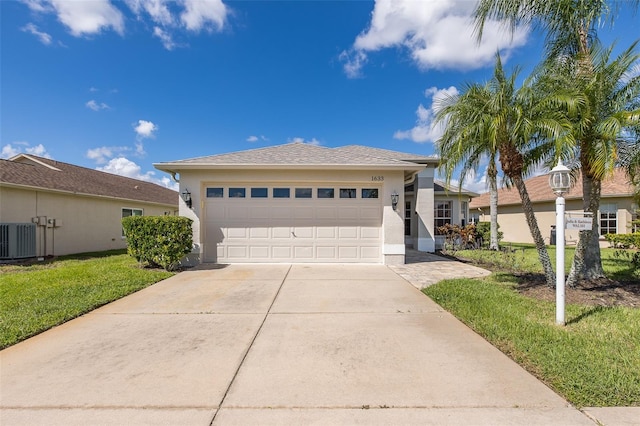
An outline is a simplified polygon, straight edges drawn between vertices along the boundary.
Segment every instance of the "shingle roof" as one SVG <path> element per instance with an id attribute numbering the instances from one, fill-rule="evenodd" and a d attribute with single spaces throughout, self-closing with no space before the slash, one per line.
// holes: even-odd
<path id="1" fill-rule="evenodd" d="M 601 197 L 603 198 L 619 196 L 623 197 L 630 196 L 634 193 L 630 182 L 623 169 L 616 169 L 612 177 L 607 178 L 602 182 Z M 549 180 L 548 175 L 542 175 L 525 180 L 525 184 L 530 198 L 533 203 L 538 202 L 547 202 L 554 201 L 556 197 L 549 187 Z M 521 204 L 521 200 L 516 188 L 502 188 L 498 190 L 498 201 L 499 205 L 513 205 Z M 564 195 L 565 199 L 579 199 L 583 198 L 582 191 L 582 179 L 579 177 L 569 192 Z M 475 208 L 489 207 L 489 193 L 485 193 L 474 199 L 470 204 L 470 207 Z"/>
<path id="2" fill-rule="evenodd" d="M 436 160 L 431 157 L 400 153 L 386 150 L 355 145 L 337 148 L 331 148 L 302 143 L 290 143 L 281 145 L 182 160 L 153 164 L 156 168 L 167 171 L 202 166 L 270 166 L 293 167 L 318 166 L 359 166 L 415 168 L 417 160 Z"/>
<path id="3" fill-rule="evenodd" d="M 178 206 L 178 193 L 170 189 L 151 183 L 95 170 L 31 155 L 20 154 L 10 160 L 0 160 L 0 184 L 10 184 L 76 193 L 81 194 L 116 198 Z"/>

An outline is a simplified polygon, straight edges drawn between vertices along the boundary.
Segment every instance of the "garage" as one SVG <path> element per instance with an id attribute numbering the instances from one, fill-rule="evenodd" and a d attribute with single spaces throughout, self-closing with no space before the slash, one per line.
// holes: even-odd
<path id="1" fill-rule="evenodd" d="M 346 182 L 331 185 L 323 184 L 295 183 L 287 185 L 277 184 L 255 186 L 236 184 L 216 184 L 204 188 L 204 261 L 224 263 L 263 262 L 322 263 L 382 263 L 382 217 L 381 188 L 374 185 L 358 186 Z"/>
<path id="2" fill-rule="evenodd" d="M 202 263 L 342 263 L 403 264 L 405 259 L 405 188 L 410 183 L 416 183 L 413 196 L 415 208 L 411 210 L 416 230 L 415 240 L 424 245 L 433 240 L 433 171 L 439 160 L 435 158 L 358 145 L 351 145 L 334 148 L 297 142 L 154 164 L 157 169 L 167 172 L 180 186 L 179 214 L 192 220 L 193 248 L 181 261 L 183 265 L 196 265 Z"/>

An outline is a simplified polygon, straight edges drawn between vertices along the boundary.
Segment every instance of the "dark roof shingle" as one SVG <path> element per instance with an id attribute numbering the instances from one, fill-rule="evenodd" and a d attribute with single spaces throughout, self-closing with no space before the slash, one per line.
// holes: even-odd
<path id="1" fill-rule="evenodd" d="M 3 183 L 90 195 L 109 197 L 178 206 L 178 193 L 172 190 L 156 184 L 83 167 L 32 155 L 21 154 L 9 160 L 0 160 L 0 183 Z"/>

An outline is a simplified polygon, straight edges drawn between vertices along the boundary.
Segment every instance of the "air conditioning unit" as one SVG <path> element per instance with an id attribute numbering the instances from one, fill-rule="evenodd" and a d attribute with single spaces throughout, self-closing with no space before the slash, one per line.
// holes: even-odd
<path id="1" fill-rule="evenodd" d="M 5 223 L 0 225 L 0 259 L 14 259 L 36 257 L 36 223 Z"/>

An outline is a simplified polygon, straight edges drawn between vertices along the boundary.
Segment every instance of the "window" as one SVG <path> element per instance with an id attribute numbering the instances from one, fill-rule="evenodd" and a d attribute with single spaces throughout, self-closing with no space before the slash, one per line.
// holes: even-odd
<path id="1" fill-rule="evenodd" d="M 334 198 L 334 188 L 318 188 L 317 191 L 317 198 Z"/>
<path id="2" fill-rule="evenodd" d="M 245 198 L 246 194 L 246 189 L 244 188 L 229 188 L 229 197 L 232 198 Z"/>
<path id="3" fill-rule="evenodd" d="M 295 198 L 312 198 L 312 189 L 310 188 L 296 188 L 295 191 Z"/>
<path id="4" fill-rule="evenodd" d="M 372 198 L 378 198 L 378 189 L 371 189 L 363 188 L 361 192 L 362 197 L 363 199 Z"/>
<path id="5" fill-rule="evenodd" d="M 434 219 L 435 235 L 442 235 L 438 230 L 439 227 L 452 223 L 452 201 L 436 201 L 434 211 Z"/>
<path id="6" fill-rule="evenodd" d="M 405 202 L 405 217 L 404 222 L 405 232 L 405 236 L 410 236 L 411 234 L 411 203 L 412 202 L 409 201 Z"/>
<path id="7" fill-rule="evenodd" d="M 464 201 L 462 202 L 461 203 L 461 218 L 462 216 L 461 223 L 462 228 L 468 224 L 468 202 Z"/>
<path id="8" fill-rule="evenodd" d="M 268 189 L 266 188 L 251 188 L 251 198 L 267 198 L 268 196 Z"/>
<path id="9" fill-rule="evenodd" d="M 222 198 L 223 196 L 223 188 L 206 188 L 206 197 L 209 198 Z"/>
<path id="10" fill-rule="evenodd" d="M 356 194 L 357 192 L 355 188 L 341 188 L 340 191 L 340 198 L 356 198 Z"/>
<path id="11" fill-rule="evenodd" d="M 123 218 L 131 216 L 142 216 L 143 214 L 143 210 L 141 209 L 126 208 L 122 208 L 121 217 Z M 122 230 L 122 237 L 126 236 L 125 235 L 123 227 Z"/>
<path id="12" fill-rule="evenodd" d="M 632 217 L 631 228 L 631 233 L 640 232 L 640 207 L 633 205 L 632 208 L 632 212 L 631 219 Z"/>
<path id="13" fill-rule="evenodd" d="M 600 235 L 613 234 L 617 233 L 617 204 L 601 204 L 599 213 L 600 217 Z"/>
<path id="14" fill-rule="evenodd" d="M 290 198 L 290 188 L 273 188 L 273 197 L 276 198 Z"/>

